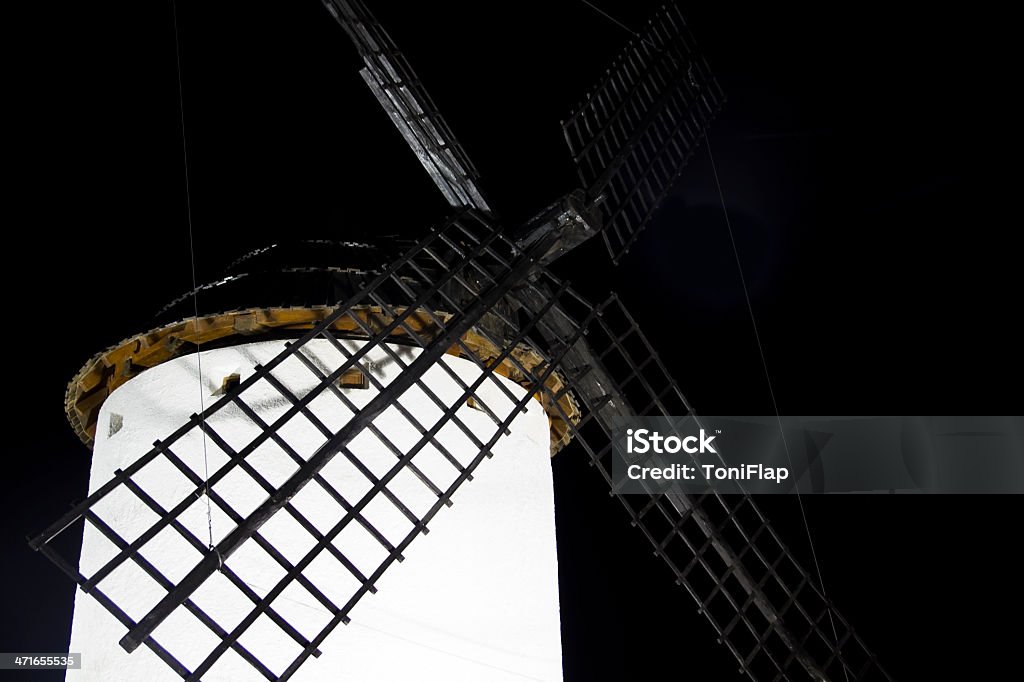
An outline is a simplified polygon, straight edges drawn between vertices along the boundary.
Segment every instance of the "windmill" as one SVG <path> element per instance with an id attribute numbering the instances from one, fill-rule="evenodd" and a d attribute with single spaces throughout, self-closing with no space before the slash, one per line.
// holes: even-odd
<path id="1" fill-rule="evenodd" d="M 156 327 L 96 355 L 71 382 L 67 399 L 68 417 L 83 440 L 95 446 L 89 496 L 31 542 L 81 586 L 74 625 L 112 680 L 142 655 L 162 666 L 144 668 L 190 679 L 291 679 L 331 679 L 338 671 L 325 665 L 346 633 L 335 633 L 413 552 L 432 541 L 412 542 L 449 518 L 464 519 L 463 497 L 485 482 L 486 470 L 534 448 L 541 423 L 545 456 L 566 447 L 584 451 L 614 494 L 611 469 L 613 422 L 629 415 L 692 415 L 692 409 L 621 301 L 614 296 L 594 305 L 551 271 L 559 256 L 599 234 L 615 263 L 629 249 L 673 185 L 722 101 L 721 92 L 674 6 L 659 13 L 562 127 L 582 184 L 523 225 L 506 225 L 488 203 L 477 172 L 398 49 L 361 2 L 324 1 L 359 51 L 363 79 L 453 209 L 451 218 L 413 242 L 317 243 L 273 247 L 242 256 L 222 279 L 202 287 L 204 309 L 188 313 L 196 291 L 166 306 Z M 615 496 L 751 679 L 889 679 L 780 539 L 750 496 L 655 492 Z M 80 524 L 84 532 L 82 559 L 76 568 L 53 542 Z M 551 573 L 508 577 L 512 593 L 541 591 Z M 419 578 L 473 586 L 453 566 L 422 569 Z M 503 482 L 529 486 L 525 464 L 508 471 Z M 550 568 L 554 547 L 548 542 L 530 556 Z M 529 530 L 550 535 L 550 519 L 536 517 Z M 370 636 L 367 648 L 383 667 L 381 641 Z M 549 598 L 531 606 L 532 615 L 558 608 Z M 315 616 L 294 607 L 304 600 L 315 605 Z M 345 578 L 331 583 L 326 562 Z M 504 547 L 525 539 L 505 536 Z"/>

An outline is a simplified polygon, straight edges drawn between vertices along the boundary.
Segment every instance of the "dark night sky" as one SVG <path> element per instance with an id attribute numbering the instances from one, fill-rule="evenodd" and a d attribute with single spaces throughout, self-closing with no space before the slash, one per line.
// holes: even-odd
<path id="1" fill-rule="evenodd" d="M 781 412 L 791 414 L 1020 414 L 1020 240 L 1005 161 L 1011 154 L 1003 105 L 1010 40 L 1007 19 L 984 11 L 896 8 L 888 3 L 809 7 L 685 2 L 681 5 L 731 101 L 709 133 Z M 9 246 L 5 283 L 20 305 L 5 338 L 15 374 L 9 385 L 22 402 L 8 418 L 0 651 L 58 652 L 67 648 L 73 585 L 23 541 L 85 494 L 89 454 L 63 421 L 63 385 L 90 354 L 143 328 L 162 303 L 187 289 L 190 279 L 171 5 L 158 3 L 47 3 L 30 21 L 24 48 L 9 69 L 18 104 L 9 140 L 20 157 L 15 197 L 28 209 L 7 214 Z M 242 251 L 289 236 L 340 238 L 366 231 L 417 234 L 444 216 L 446 206 L 358 77 L 355 51 L 317 0 L 276 3 L 202 3 L 180 0 L 184 93 L 199 279 L 209 279 Z M 869 497 L 806 498 L 808 516 L 829 594 L 899 680 L 979 679 L 1016 669 L 1019 623 L 993 624 L 1024 607 L 1008 545 L 1024 509 L 1020 497 Z M 629 35 L 579 1 L 437 4 L 370 3 L 410 59 L 476 164 L 500 212 L 514 223 L 571 188 L 574 176 L 558 125 Z M 699 413 L 772 414 L 772 407 L 704 146 L 635 250 L 616 270 L 594 249 L 555 268 L 589 292 L 621 292 Z M 555 458 L 566 681 L 635 679 L 672 670 L 699 680 L 738 679 L 733 663 L 607 494 L 578 451 Z M 806 557 L 807 545 L 793 497 L 764 500 L 794 550 Z M 640 27 L 656 3 L 597 2 L 630 26 Z"/>

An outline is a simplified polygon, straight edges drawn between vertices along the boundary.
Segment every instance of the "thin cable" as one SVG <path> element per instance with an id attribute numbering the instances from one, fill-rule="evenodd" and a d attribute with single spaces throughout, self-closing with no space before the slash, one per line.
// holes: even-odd
<path id="1" fill-rule="evenodd" d="M 181 134 L 182 144 L 189 246 L 194 309 L 194 326 L 199 389 L 200 417 L 202 436 L 204 475 L 204 483 L 207 512 L 209 548 L 214 549 L 211 502 L 209 492 L 209 470 L 207 448 L 207 435 L 205 429 L 205 415 L 203 377 L 201 361 L 201 344 L 199 338 L 199 318 L 198 299 L 191 206 L 189 171 L 186 131 L 184 113 L 181 56 L 181 51 L 176 4 L 175 0 L 171 0 L 175 42 L 175 48 Z"/>
<path id="2" fill-rule="evenodd" d="M 787 458 L 791 469 L 793 465 L 773 387 L 749 294 L 731 222 L 713 155 L 709 134 L 705 131 L 705 139 L 714 179 L 721 204 L 725 223 L 727 228 L 749 315 L 752 325 L 764 373 Z M 822 594 L 825 601 L 831 627 L 836 644 L 837 654 L 839 649 L 839 641 L 831 604 L 828 598 L 807 515 L 799 488 L 797 485 L 794 489 Z M 849 681 L 849 675 L 845 663 L 840 661 L 845 676 Z"/>
<path id="3" fill-rule="evenodd" d="M 632 29 L 627 25 L 617 19 L 599 7 L 586 0 L 580 0 L 581 2 L 623 29 L 643 42 L 653 46 L 653 44 L 642 35 Z"/>
<path id="4" fill-rule="evenodd" d="M 713 173 L 741 282 L 748 311 L 752 324 L 765 376 L 789 465 L 793 469 L 793 463 L 786 439 L 774 391 L 750 298 L 726 204 L 713 156 L 709 134 L 705 131 L 705 140 Z M 840 645 L 833 615 L 833 610 L 826 591 L 821 569 L 800 491 L 798 486 L 795 490 L 801 515 L 817 576 L 825 603 L 838 654 Z M 580 0 L 585 4 L 606 18 L 641 40 L 648 42 L 641 35 L 622 22 L 587 0 Z M 845 663 L 840 660 L 845 679 L 849 682 L 849 675 Z"/>

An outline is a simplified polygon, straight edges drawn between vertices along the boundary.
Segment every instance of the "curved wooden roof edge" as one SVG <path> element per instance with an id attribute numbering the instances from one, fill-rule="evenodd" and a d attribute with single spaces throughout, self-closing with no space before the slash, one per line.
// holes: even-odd
<path id="1" fill-rule="evenodd" d="M 258 340 L 258 336 L 270 333 L 308 330 L 334 312 L 335 308 L 328 306 L 309 307 L 273 307 L 236 310 L 174 322 L 128 338 L 95 355 L 88 360 L 69 383 L 65 396 L 65 411 L 70 424 L 85 445 L 92 448 L 99 410 L 106 398 L 118 387 L 143 371 L 179 356 L 193 352 L 196 345 L 230 345 Z M 549 418 L 552 457 L 571 440 L 570 421 L 574 426 L 580 419 L 579 407 L 557 372 L 552 372 L 545 383 L 548 390 L 534 395 L 543 406 Z M 527 387 L 532 382 L 517 368 L 516 363 L 530 371 L 544 363 L 543 358 L 527 344 L 519 344 L 494 371 Z M 484 362 L 497 358 L 500 349 L 473 329 L 461 338 L 463 344 Z M 361 306 L 350 311 L 371 327 L 391 319 L 377 306 Z M 418 334 L 436 327 L 425 313 L 415 312 L 406 319 L 406 324 Z M 366 336 L 349 315 L 343 315 L 331 327 L 351 337 Z M 400 326 L 390 338 L 397 343 L 407 343 L 408 333 Z M 461 357 L 467 355 L 459 345 L 454 343 L 447 353 Z M 552 396 L 560 396 L 555 403 Z"/>

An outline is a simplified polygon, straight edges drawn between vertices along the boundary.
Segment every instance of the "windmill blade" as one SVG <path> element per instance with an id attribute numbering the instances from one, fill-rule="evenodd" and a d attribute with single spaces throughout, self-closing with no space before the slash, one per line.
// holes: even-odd
<path id="1" fill-rule="evenodd" d="M 517 298 L 541 295 L 527 277 L 557 235 L 542 239 L 526 251 L 504 237 L 486 217 L 470 209 L 429 234 L 330 315 L 199 414 L 116 471 L 109 481 L 93 481 L 95 491 L 31 542 L 128 629 L 120 645 L 130 652 L 144 644 L 184 679 L 198 680 L 227 657 L 244 659 L 264 679 L 287 680 L 309 658 L 393 564 L 485 460 L 514 419 L 544 386 L 557 395 L 561 413 L 571 420 L 574 406 L 554 370 L 587 327 L 573 327 L 544 358 L 523 343 L 566 291 L 564 286 L 536 310 L 524 308 Z M 81 527 L 92 547 L 104 539 L 110 551 L 75 567 L 52 543 L 71 527 Z M 384 473 L 374 473 L 361 459 L 357 436 L 363 434 L 395 457 Z M 299 631 L 285 616 L 297 597 L 324 614 L 314 630 Z M 236 599 L 226 617 L 217 610 L 227 605 L 203 603 L 203 588 L 215 581 L 231 585 Z M 331 467 L 339 462 L 365 476 L 365 489 L 354 495 L 335 485 Z M 335 500 L 337 518 L 307 518 L 302 501 L 309 494 Z M 243 508 L 218 484 L 241 476 L 260 493 Z M 338 385 L 355 372 L 377 392 L 359 406 Z M 387 411 L 405 418 L 413 442 L 385 434 L 375 421 Z M 447 353 L 473 360 L 480 372 L 472 381 L 461 378 L 443 360 Z M 400 530 L 376 528 L 370 508 L 376 504 L 403 518 Z M 319 431 L 320 439 L 307 451 L 298 451 L 286 434 L 293 428 Z M 290 466 L 276 484 L 258 462 L 269 451 Z M 403 475 L 423 484 L 415 500 L 395 494 L 391 485 Z M 439 393 L 424 381 L 427 371 L 446 373 L 452 390 Z M 405 402 L 422 404 L 425 395 L 437 416 L 422 424 Z M 275 585 L 250 586 L 246 573 L 256 562 L 255 575 L 282 575 Z M 210 548 L 205 542 L 208 503 L 216 514 L 218 531 Z M 441 478 L 420 467 L 426 456 L 447 465 Z M 441 442 L 442 429 L 463 444 L 457 451 Z M 207 473 L 200 455 L 208 447 L 212 466 Z M 168 536 L 184 549 L 168 553 Z M 306 383 L 296 388 L 295 373 L 305 373 Z M 133 513 L 110 513 L 114 510 L 133 504 Z M 511 392 L 503 376 L 523 387 Z M 297 553 L 292 544 L 300 535 L 305 543 Z M 380 358 L 396 371 L 381 373 Z M 195 558 L 181 569 L 181 554 Z M 260 635 L 247 638 L 259 622 Z M 344 534 L 355 527 L 361 535 Z"/>
<path id="2" fill-rule="evenodd" d="M 698 425 L 700 421 L 623 304 L 614 296 L 599 307 L 601 315 L 581 324 L 573 321 L 595 307 L 575 294 L 563 298 L 554 313 L 541 319 L 540 331 L 555 339 L 584 324 L 588 334 L 565 353 L 563 380 L 583 405 L 582 419 L 566 421 L 574 438 L 588 453 L 590 460 L 629 514 L 632 525 L 640 530 L 711 623 L 721 641 L 737 659 L 740 671 L 754 680 L 891 680 L 847 621 L 834 610 L 812 577 L 792 554 L 749 494 L 725 495 L 712 491 L 698 496 L 677 489 L 646 494 L 617 494 L 612 472 L 613 420 L 635 416 L 692 416 Z M 545 299 L 541 296 L 529 304 L 535 309 Z"/>
<path id="3" fill-rule="evenodd" d="M 479 187 L 479 174 L 441 115 L 413 70 L 388 34 L 360 0 L 323 0 L 324 5 L 344 29 L 358 50 L 366 66 L 359 73 L 445 198 L 454 208 L 471 207 L 484 212 L 491 211 Z"/>
<path id="4" fill-rule="evenodd" d="M 721 89 L 696 48 L 678 8 L 671 2 L 651 20 L 646 31 L 628 44 L 584 102 L 561 125 L 584 187 L 591 202 L 597 202 L 603 221 L 603 237 L 610 255 L 616 264 L 628 250 L 674 184 L 724 99 Z"/>

